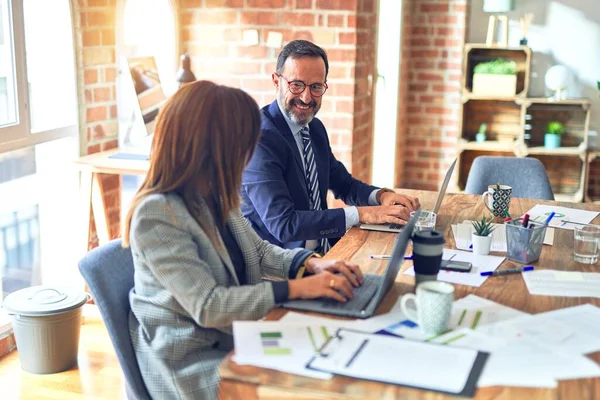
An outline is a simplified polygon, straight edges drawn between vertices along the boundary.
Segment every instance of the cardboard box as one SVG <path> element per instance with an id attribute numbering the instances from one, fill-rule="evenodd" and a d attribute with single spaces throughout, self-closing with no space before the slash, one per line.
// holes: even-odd
<path id="1" fill-rule="evenodd" d="M 478 74 L 473 74 L 473 94 L 484 96 L 509 97 L 515 96 L 516 92 L 517 79 L 516 75 L 479 74 Z"/>

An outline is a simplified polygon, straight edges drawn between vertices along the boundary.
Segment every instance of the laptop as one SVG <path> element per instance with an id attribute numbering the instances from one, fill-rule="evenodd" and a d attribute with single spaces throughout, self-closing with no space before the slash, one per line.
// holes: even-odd
<path id="1" fill-rule="evenodd" d="M 413 231 L 416 220 L 421 212 L 417 211 L 407 224 L 405 229 L 397 236 L 390 260 L 383 275 L 367 274 L 364 275 L 364 282 L 360 287 L 354 288 L 354 297 L 344 303 L 329 298 L 325 298 L 305 300 L 291 300 L 282 304 L 282 307 L 292 309 L 330 314 L 347 317 L 364 318 L 371 317 L 394 282 L 402 264 L 408 243 Z"/>
<path id="2" fill-rule="evenodd" d="M 441 187 L 439 191 L 437 199 L 434 207 L 432 211 L 437 215 L 439 209 L 443 201 L 447 187 L 451 177 L 457 160 L 455 159 L 449 168 L 446 174 L 445 178 Z M 405 225 L 399 224 L 389 224 L 361 224 L 360 229 L 381 231 L 388 232 L 400 232 Z"/>

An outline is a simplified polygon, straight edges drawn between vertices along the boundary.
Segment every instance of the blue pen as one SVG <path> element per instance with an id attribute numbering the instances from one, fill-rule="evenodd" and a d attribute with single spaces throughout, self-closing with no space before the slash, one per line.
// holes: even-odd
<path id="1" fill-rule="evenodd" d="M 553 212 L 551 212 L 547 218 L 544 223 L 545 225 L 549 224 L 550 220 L 551 221 L 555 214 L 554 210 Z"/>
<path id="2" fill-rule="evenodd" d="M 392 257 L 389 255 L 371 255 L 370 258 L 373 259 L 381 259 L 381 260 L 385 259 L 389 259 Z M 411 255 L 404 257 L 404 260 L 413 260 L 413 256 Z"/>
<path id="3" fill-rule="evenodd" d="M 525 266 L 523 267 L 492 271 L 481 272 L 480 275 L 483 276 L 495 276 L 512 274 L 535 270 L 534 269 L 534 266 Z"/>

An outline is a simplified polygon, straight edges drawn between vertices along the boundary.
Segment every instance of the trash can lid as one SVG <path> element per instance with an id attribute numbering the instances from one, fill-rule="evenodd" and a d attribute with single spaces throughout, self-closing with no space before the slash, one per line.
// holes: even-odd
<path id="1" fill-rule="evenodd" d="M 8 295 L 4 301 L 3 306 L 7 313 L 28 316 L 40 316 L 57 314 L 73 310 L 85 304 L 88 298 L 85 292 L 73 288 L 56 286 L 40 285 L 22 289 Z"/>

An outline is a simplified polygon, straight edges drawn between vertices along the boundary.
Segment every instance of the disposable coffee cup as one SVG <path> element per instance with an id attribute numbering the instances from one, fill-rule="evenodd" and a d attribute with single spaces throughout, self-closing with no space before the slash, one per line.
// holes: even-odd
<path id="1" fill-rule="evenodd" d="M 414 234 L 412 238 L 413 246 L 413 262 L 415 273 L 416 286 L 423 282 L 436 280 L 440 269 L 445 241 L 442 233 L 434 230 L 432 231 L 419 231 Z"/>

